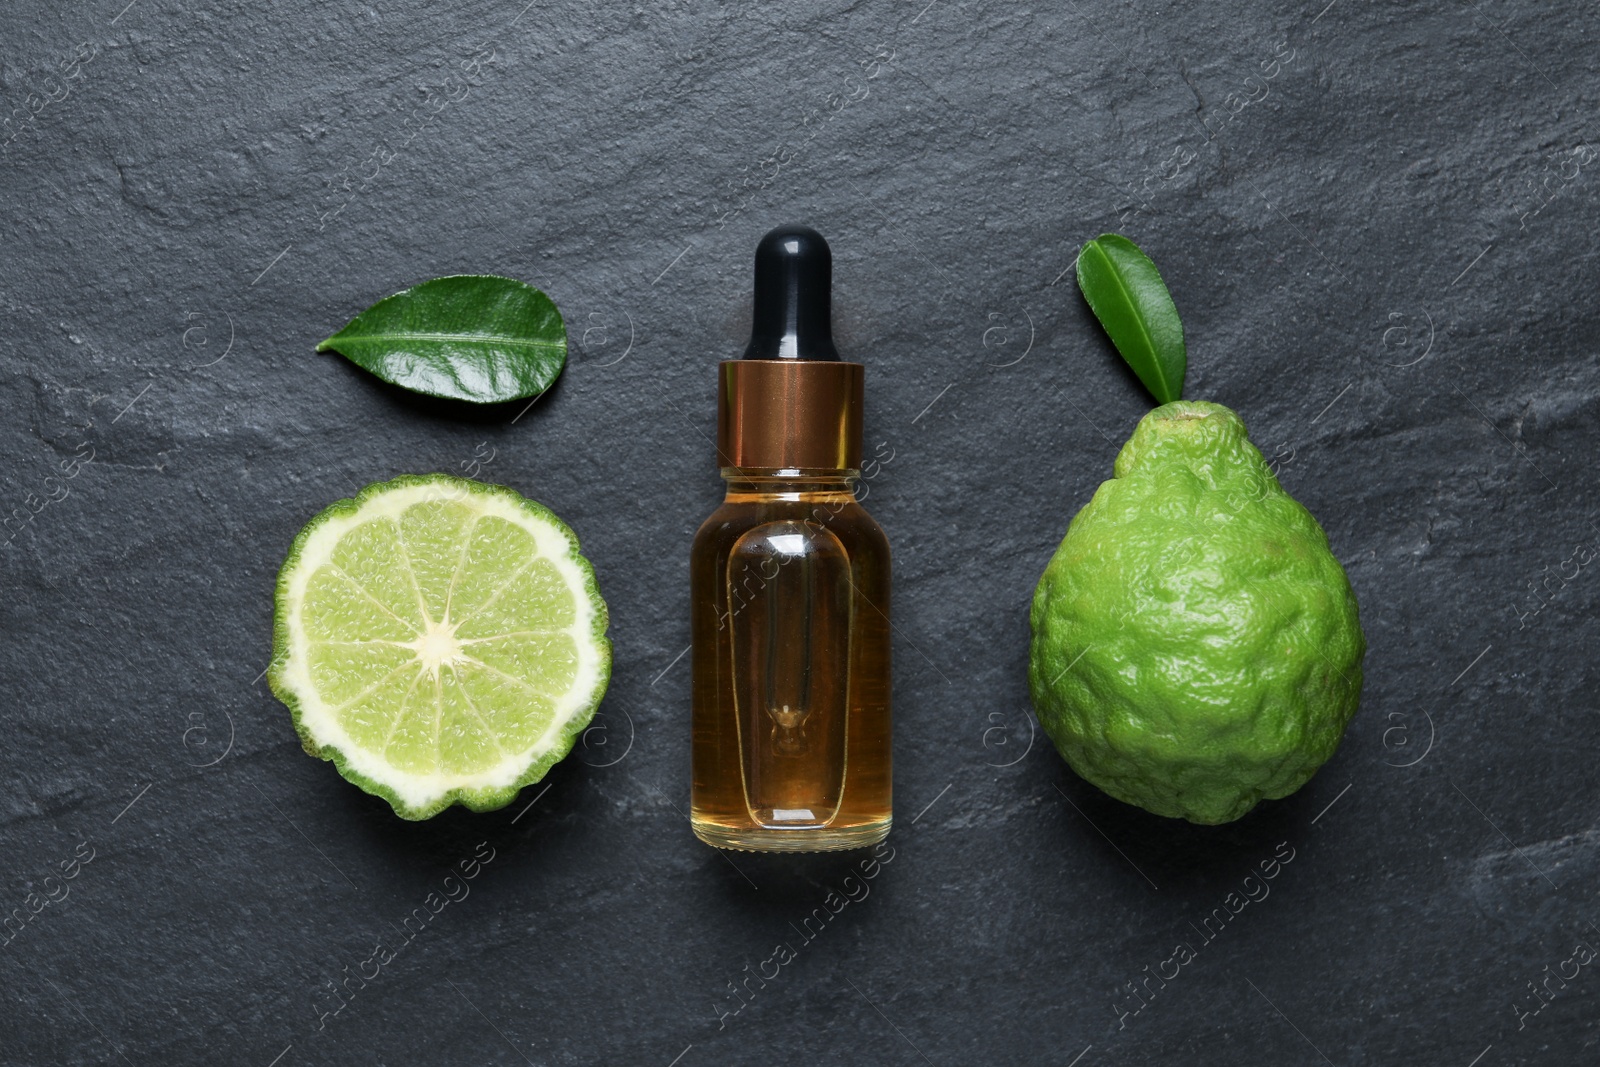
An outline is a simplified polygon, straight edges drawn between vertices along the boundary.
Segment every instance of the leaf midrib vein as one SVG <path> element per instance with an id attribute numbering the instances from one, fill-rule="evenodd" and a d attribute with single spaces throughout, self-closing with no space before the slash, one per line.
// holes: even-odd
<path id="1" fill-rule="evenodd" d="M 468 334 L 436 332 L 413 332 L 408 333 L 350 334 L 337 335 L 323 344 L 329 348 L 337 348 L 339 343 L 362 342 L 428 341 L 488 344 L 496 344 L 512 347 L 552 349 L 566 349 L 566 343 L 517 338 L 500 335 Z"/>

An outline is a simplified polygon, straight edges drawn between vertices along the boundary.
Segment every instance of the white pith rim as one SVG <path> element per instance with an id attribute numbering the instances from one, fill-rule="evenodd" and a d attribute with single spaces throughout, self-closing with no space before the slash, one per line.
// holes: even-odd
<path id="1" fill-rule="evenodd" d="M 457 492 L 440 483 L 401 486 L 363 502 L 356 513 L 332 517 L 314 530 L 303 545 L 297 565 L 288 578 L 289 652 L 278 678 L 298 697 L 301 724 L 318 745 L 337 749 L 351 770 L 393 790 L 400 800 L 411 807 L 424 807 L 454 789 L 493 789 L 511 786 L 527 768 L 554 748 L 565 726 L 590 702 L 601 676 L 601 656 L 594 635 L 595 612 L 582 569 L 567 538 L 560 531 L 497 492 Z M 574 683 L 565 695 L 548 695 L 556 707 L 550 725 L 532 745 L 522 751 L 509 753 L 493 767 L 471 774 L 434 773 L 423 776 L 400 771 L 377 754 L 357 746 L 316 691 L 309 674 L 309 645 L 301 614 L 310 577 L 330 559 L 339 540 L 353 528 L 379 518 L 396 520 L 410 506 L 445 499 L 469 508 L 482 517 L 497 517 L 513 523 L 534 537 L 540 557 L 554 566 L 573 595 L 575 619 L 563 632 L 573 638 L 578 660 Z"/>

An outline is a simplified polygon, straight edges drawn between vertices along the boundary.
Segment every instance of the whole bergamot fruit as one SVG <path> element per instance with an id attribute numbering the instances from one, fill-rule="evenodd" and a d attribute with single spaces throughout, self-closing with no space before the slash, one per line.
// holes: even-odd
<path id="1" fill-rule="evenodd" d="M 1114 472 L 1073 520 L 1037 587 L 1031 610 L 1030 689 L 1041 723 L 1074 771 L 1112 796 L 1164 816 L 1213 825 L 1238 819 L 1263 799 L 1278 799 L 1296 791 L 1332 756 L 1359 701 L 1365 644 L 1353 591 L 1320 526 L 1280 485 L 1233 410 L 1209 402 L 1179 401 L 1159 407 L 1145 416 L 1115 461 Z"/>

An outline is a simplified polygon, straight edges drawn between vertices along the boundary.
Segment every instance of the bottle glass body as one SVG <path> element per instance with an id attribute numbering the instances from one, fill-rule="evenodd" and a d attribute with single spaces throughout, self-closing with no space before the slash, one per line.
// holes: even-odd
<path id="1" fill-rule="evenodd" d="M 769 851 L 825 851 L 870 845 L 886 837 L 891 823 L 889 551 L 883 532 L 853 496 L 853 471 L 727 470 L 727 497 L 696 534 L 691 560 L 693 715 L 691 824 L 699 838 L 717 847 Z"/>

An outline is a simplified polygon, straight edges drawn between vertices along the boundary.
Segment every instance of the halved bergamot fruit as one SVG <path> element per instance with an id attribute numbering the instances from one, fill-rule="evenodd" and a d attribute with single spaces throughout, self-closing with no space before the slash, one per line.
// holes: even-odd
<path id="1" fill-rule="evenodd" d="M 297 536 L 279 576 L 276 595 L 275 650 L 268 677 L 273 691 L 288 707 L 306 751 L 334 762 L 344 778 L 388 802 L 405 819 L 424 820 L 456 802 L 478 812 L 502 807 L 567 754 L 590 720 L 609 681 L 611 658 L 606 607 L 573 532 L 548 509 L 505 487 L 428 474 L 374 484 L 320 512 Z"/>

